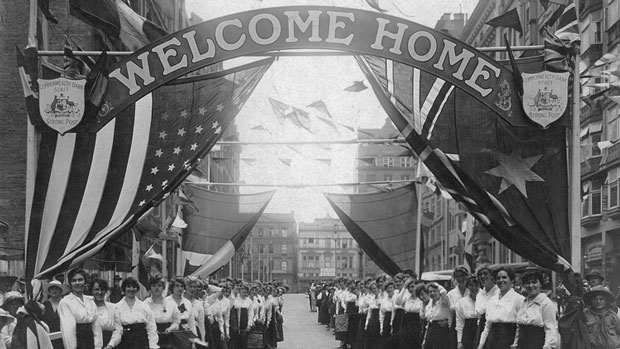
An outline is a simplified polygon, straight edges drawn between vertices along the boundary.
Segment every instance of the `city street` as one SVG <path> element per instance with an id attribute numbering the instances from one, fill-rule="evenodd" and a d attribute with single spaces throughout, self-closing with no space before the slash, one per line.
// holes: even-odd
<path id="1" fill-rule="evenodd" d="M 338 342 L 335 340 L 332 332 L 327 330 L 325 326 L 321 325 L 317 322 L 317 312 L 313 313 L 309 312 L 309 302 L 306 294 L 285 294 L 284 317 L 284 342 L 278 343 L 278 348 L 291 349 L 329 349 L 338 347 Z"/>

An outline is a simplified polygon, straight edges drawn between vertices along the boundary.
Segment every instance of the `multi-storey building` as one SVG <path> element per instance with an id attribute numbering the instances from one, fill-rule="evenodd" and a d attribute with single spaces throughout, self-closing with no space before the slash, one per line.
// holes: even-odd
<path id="1" fill-rule="evenodd" d="M 355 241 L 339 219 L 328 217 L 324 218 L 317 218 L 312 222 L 299 222 L 299 229 L 298 261 L 299 265 L 298 272 L 300 291 L 306 291 L 312 280 L 328 280 L 338 276 L 358 278 L 360 274 L 360 249 Z"/>
<path id="2" fill-rule="evenodd" d="M 287 284 L 291 287 L 292 292 L 298 292 L 298 268 L 297 251 L 298 245 L 297 224 L 294 217 L 294 212 L 288 213 L 264 213 L 260 218 L 248 237 L 237 255 L 235 263 L 236 276 L 247 281 L 253 281 L 258 280 L 262 282 L 271 281 L 277 281 Z"/>

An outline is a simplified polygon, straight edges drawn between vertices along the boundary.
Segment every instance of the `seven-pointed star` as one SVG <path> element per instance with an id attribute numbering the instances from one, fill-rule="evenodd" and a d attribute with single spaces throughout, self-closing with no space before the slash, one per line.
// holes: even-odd
<path id="1" fill-rule="evenodd" d="M 543 156 L 540 155 L 524 159 L 519 152 L 514 150 L 510 155 L 499 153 L 498 158 L 499 166 L 486 171 L 485 173 L 502 178 L 499 191 L 501 193 L 512 185 L 513 185 L 518 189 L 521 194 L 527 198 L 526 181 L 546 181 L 530 169 L 534 166 L 534 164 Z"/>

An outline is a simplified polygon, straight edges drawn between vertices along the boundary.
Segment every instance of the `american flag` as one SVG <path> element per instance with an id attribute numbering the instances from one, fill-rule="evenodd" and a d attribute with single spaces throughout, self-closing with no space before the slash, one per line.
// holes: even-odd
<path id="1" fill-rule="evenodd" d="M 96 133 L 43 134 L 40 143 L 36 180 L 26 238 L 26 277 L 42 277 L 56 274 L 71 265 L 78 264 L 96 253 L 111 239 L 132 226 L 142 214 L 157 205 L 189 175 L 191 171 L 213 146 L 239 111 L 273 60 L 269 59 L 203 77 L 179 79 L 154 91 L 123 111 Z"/>

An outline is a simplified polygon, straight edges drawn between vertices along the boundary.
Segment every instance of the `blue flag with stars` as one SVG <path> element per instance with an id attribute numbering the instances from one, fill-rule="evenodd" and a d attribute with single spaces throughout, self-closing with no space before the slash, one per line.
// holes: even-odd
<path id="1" fill-rule="evenodd" d="M 52 133 L 44 133 L 41 138 L 36 179 L 26 238 L 26 277 L 49 276 L 81 262 L 98 252 L 107 242 L 133 226 L 140 217 L 152 207 L 156 206 L 188 176 L 197 164 L 215 144 L 242 107 L 274 59 L 267 59 L 229 70 L 198 77 L 178 79 L 154 91 L 123 111 L 96 133 L 78 133 L 61 135 Z"/>

